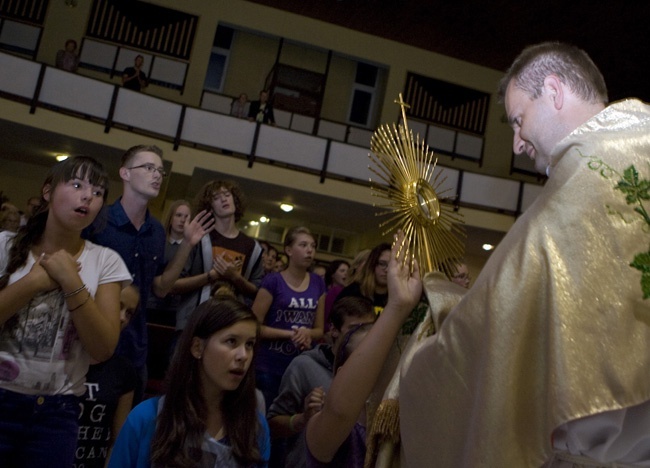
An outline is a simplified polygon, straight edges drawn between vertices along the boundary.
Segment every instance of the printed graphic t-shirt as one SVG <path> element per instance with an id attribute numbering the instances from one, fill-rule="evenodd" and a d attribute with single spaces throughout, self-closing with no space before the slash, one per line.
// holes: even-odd
<path id="1" fill-rule="evenodd" d="M 275 328 L 290 330 L 295 326 L 300 327 L 313 328 L 319 299 L 327 291 L 323 279 L 314 273 L 310 273 L 309 284 L 305 291 L 297 292 L 291 289 L 278 271 L 264 277 L 261 287 L 269 291 L 273 297 L 273 301 L 264 321 L 264 325 Z M 294 357 L 300 354 L 300 350 L 289 340 L 262 340 L 256 357 L 256 367 L 258 371 L 262 371 L 275 375 L 282 375 Z"/>
<path id="2" fill-rule="evenodd" d="M 69 312 L 61 288 L 37 295 L 0 327 L 0 388 L 24 394 L 36 394 L 52 395 L 73 394 L 81 397 L 85 390 L 84 383 L 90 357 L 82 345 Z M 85 241 L 84 250 L 77 260 L 81 267 L 79 275 L 93 298 L 99 285 L 114 282 L 129 283 L 132 278 L 120 256 L 110 249 Z M 13 237 L 4 232 L 0 234 L 0 275 L 4 274 L 8 260 L 8 253 Z M 25 265 L 10 276 L 9 284 L 14 283 L 27 274 L 36 261 L 30 252 Z"/>

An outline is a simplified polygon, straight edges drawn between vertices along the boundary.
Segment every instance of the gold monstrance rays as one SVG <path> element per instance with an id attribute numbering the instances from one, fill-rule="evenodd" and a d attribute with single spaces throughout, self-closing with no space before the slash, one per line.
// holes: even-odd
<path id="1" fill-rule="evenodd" d="M 411 107 L 402 100 L 402 94 L 396 102 L 401 107 L 403 124 L 381 125 L 372 136 L 369 156 L 372 163 L 370 170 L 378 177 L 378 181 L 370 180 L 373 195 L 385 199 L 388 203 L 374 206 L 386 209 L 376 215 L 391 217 L 379 224 L 383 236 L 401 227 L 408 240 L 408 248 L 415 256 L 418 261 L 421 274 L 439 269 L 449 275 L 456 271 L 456 262 L 464 255 L 464 234 L 462 216 L 456 212 L 450 204 L 441 203 L 441 197 L 448 189 L 438 195 L 437 191 L 445 181 L 446 177 L 440 179 L 440 171 L 430 183 L 438 159 L 418 134 L 414 135 L 408 127 L 405 109 Z"/>

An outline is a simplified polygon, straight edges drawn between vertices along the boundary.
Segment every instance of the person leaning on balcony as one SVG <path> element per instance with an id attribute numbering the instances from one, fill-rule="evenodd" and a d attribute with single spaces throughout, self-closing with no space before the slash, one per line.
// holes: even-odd
<path id="1" fill-rule="evenodd" d="M 136 91 L 140 91 L 144 88 L 148 86 L 148 80 L 146 74 L 141 69 L 144 62 L 144 57 L 141 55 L 137 55 L 134 60 L 134 67 L 128 67 L 123 71 L 122 80 L 123 87 Z"/>
<path id="2" fill-rule="evenodd" d="M 250 103 L 249 103 L 247 93 L 241 93 L 238 98 L 232 101 L 230 115 L 239 118 L 248 118 L 249 107 Z"/>
<path id="3" fill-rule="evenodd" d="M 57 68 L 72 72 L 76 72 L 78 68 L 79 62 L 79 58 L 76 52 L 77 48 L 77 42 L 72 39 L 68 39 L 65 44 L 65 48 L 58 51 L 56 57 L 56 66 Z"/>
<path id="4" fill-rule="evenodd" d="M 249 120 L 271 125 L 275 125 L 274 115 L 272 106 L 269 100 L 269 90 L 262 90 L 259 95 L 259 100 L 253 101 L 250 104 L 248 115 Z"/>

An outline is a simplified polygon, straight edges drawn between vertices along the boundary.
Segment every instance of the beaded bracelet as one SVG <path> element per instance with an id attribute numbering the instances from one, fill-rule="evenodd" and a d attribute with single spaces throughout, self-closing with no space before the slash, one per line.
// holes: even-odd
<path id="1" fill-rule="evenodd" d="M 300 432 L 296 430 L 293 423 L 295 418 L 299 415 L 297 414 L 293 414 L 290 418 L 289 423 L 289 427 L 292 432 Z"/>
<path id="2" fill-rule="evenodd" d="M 66 299 L 75 295 L 86 289 L 86 285 L 84 283 L 82 286 L 77 289 L 73 291 L 68 293 L 64 293 L 63 297 Z"/>
<path id="3" fill-rule="evenodd" d="M 88 293 L 87 298 L 80 304 L 77 306 L 71 309 L 67 309 L 70 311 L 68 312 L 73 312 L 82 307 L 88 302 L 91 296 L 89 292 Z"/>

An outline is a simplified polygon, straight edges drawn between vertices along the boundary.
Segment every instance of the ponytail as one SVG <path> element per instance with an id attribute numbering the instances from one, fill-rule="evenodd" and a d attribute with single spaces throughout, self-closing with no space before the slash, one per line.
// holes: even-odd
<path id="1" fill-rule="evenodd" d="M 4 274 L 0 279 L 0 290 L 6 288 L 10 276 L 22 266 L 26 263 L 29 252 L 32 246 L 40 242 L 45 229 L 49 210 L 46 207 L 46 203 L 41 205 L 41 207 L 38 212 L 28 219 L 27 223 L 19 229 L 14 238 L 10 241 L 12 245 L 9 251 L 9 259 Z"/>

